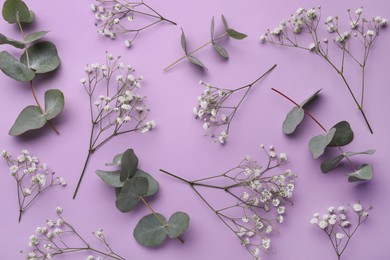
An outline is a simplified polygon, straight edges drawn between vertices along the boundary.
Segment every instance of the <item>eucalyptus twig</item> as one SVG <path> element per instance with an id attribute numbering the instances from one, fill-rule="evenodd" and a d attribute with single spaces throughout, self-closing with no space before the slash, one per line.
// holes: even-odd
<path id="1" fill-rule="evenodd" d="M 370 132 L 374 133 L 364 110 L 364 101 L 367 61 L 373 44 L 383 27 L 386 27 L 388 23 L 387 19 L 377 16 L 369 20 L 362 16 L 363 8 L 358 8 L 353 14 L 348 8 L 348 13 L 350 22 L 348 30 L 344 32 L 340 31 L 338 17 L 329 16 L 325 21 L 328 32 L 335 34 L 334 42 L 341 52 L 341 61 L 333 60 L 329 54 L 329 41 L 327 37 L 321 41 L 318 27 L 321 20 L 321 9 L 319 6 L 317 9 L 313 8 L 308 10 L 300 8 L 286 21 L 282 21 L 278 27 L 273 30 L 268 30 L 266 34 L 260 37 L 261 41 L 276 45 L 297 48 L 313 52 L 324 60 L 332 67 L 341 78 L 348 91 L 361 114 Z M 351 58 L 352 62 L 361 69 L 361 90 L 360 101 L 355 91 L 346 77 L 345 72 L 346 62 L 345 64 L 346 57 Z M 353 54 L 350 48 L 353 38 L 359 44 L 363 53 L 360 58 Z M 312 42 L 307 47 L 298 42 L 297 36 L 301 34 L 309 35 Z"/>
<path id="2" fill-rule="evenodd" d="M 215 87 L 202 81 L 199 82 L 200 85 L 204 86 L 204 90 L 200 97 L 198 97 L 198 105 L 193 110 L 195 117 L 203 122 L 203 127 L 205 131 L 209 131 L 211 137 L 217 139 L 213 141 L 221 144 L 225 144 L 229 134 L 231 123 L 239 108 L 245 98 L 254 85 L 273 70 L 277 66 L 276 64 L 255 80 L 249 84 L 235 89 L 234 90 Z M 241 93 L 241 96 L 238 102 L 234 105 L 226 105 L 235 95 Z M 220 135 L 215 136 L 215 131 L 224 126 L 225 128 Z"/>
<path id="3" fill-rule="evenodd" d="M 105 63 L 101 65 L 94 63 L 91 66 L 87 65 L 86 70 L 88 77 L 80 80 L 84 87 L 89 97 L 89 101 L 91 121 L 91 128 L 88 151 L 86 160 L 75 191 L 73 197 L 75 199 L 82 180 L 87 168 L 88 163 L 93 153 L 111 139 L 116 136 L 132 132 L 139 132 L 144 133 L 148 132 L 155 127 L 154 121 L 146 121 L 149 110 L 143 103 L 145 97 L 138 94 L 143 76 L 136 77 L 133 75 L 134 69 L 130 64 L 126 66 L 120 61 L 120 57 L 115 59 L 111 54 L 107 54 Z M 97 101 L 94 100 L 97 91 L 105 94 L 99 96 Z M 99 89 L 103 86 L 103 90 Z"/>
<path id="4" fill-rule="evenodd" d="M 327 214 L 323 215 L 323 217 L 320 217 L 319 213 L 314 213 L 310 223 L 315 225 L 325 232 L 330 241 L 335 252 L 338 260 L 341 260 L 341 256 L 345 251 L 351 240 L 360 226 L 366 221 L 369 215 L 369 211 L 373 208 L 371 207 L 365 211 L 363 207 L 360 203 L 354 203 L 351 207 L 356 214 L 357 218 L 357 222 L 354 228 L 348 217 L 346 208 L 343 206 L 338 207 L 338 210 L 334 207 L 329 207 Z"/>
<path id="5" fill-rule="evenodd" d="M 240 240 L 245 247 L 255 259 L 260 259 L 260 251 L 269 251 L 271 241 L 268 237 L 276 227 L 276 223 L 283 223 L 286 209 L 285 204 L 291 201 L 294 188 L 294 180 L 297 176 L 292 173 L 291 170 L 287 170 L 283 173 L 274 175 L 269 175 L 271 171 L 287 163 L 288 161 L 286 154 L 282 153 L 278 156 L 272 145 L 268 151 L 261 145 L 262 150 L 264 151 L 268 159 L 264 167 L 258 164 L 257 161 L 252 161 L 248 156 L 235 167 L 223 173 L 196 180 L 188 180 L 167 171 L 161 169 L 160 171 L 189 185 L 198 196 L 216 215 Z M 235 203 L 228 202 L 226 206 L 218 208 L 212 205 L 198 189 L 205 188 L 224 191 Z M 213 185 L 205 183 L 207 181 L 221 181 L 222 185 Z"/>
<path id="6" fill-rule="evenodd" d="M 164 17 L 149 5 L 144 2 L 143 0 L 134 2 L 125 0 L 96 0 L 96 3 L 91 5 L 91 10 L 97 14 L 95 14 L 97 22 L 95 24 L 98 28 L 98 33 L 114 40 L 119 35 L 131 34 L 133 36 L 126 40 L 125 41 L 125 46 L 130 48 L 140 32 L 162 22 L 167 22 L 177 26 L 176 23 Z M 148 18 L 152 20 L 152 21 L 145 25 L 135 25 L 135 19 L 136 16 Z"/>
<path id="7" fill-rule="evenodd" d="M 57 185 L 66 186 L 66 182 L 64 178 L 55 176 L 55 172 L 47 169 L 46 164 L 40 162 L 38 157 L 29 155 L 29 151 L 25 150 L 15 159 L 4 149 L 1 156 L 5 159 L 10 171 L 10 175 L 14 178 L 16 182 L 19 211 L 18 223 L 20 223 L 23 213 L 46 191 Z"/>
<path id="8" fill-rule="evenodd" d="M 92 259 L 101 260 L 106 259 L 125 260 L 125 258 L 114 252 L 107 241 L 102 228 L 99 228 L 97 232 L 93 233 L 98 241 L 106 248 L 103 250 L 92 247 L 73 226 L 62 217 L 62 208 L 56 207 L 56 213 L 59 219 L 55 220 L 47 220 L 46 225 L 45 226 L 36 228 L 36 235 L 31 235 L 29 238 L 29 245 L 32 250 L 26 254 L 26 259 L 44 259 L 53 258 L 56 256 L 72 253 L 83 252 L 93 253 L 87 257 L 87 260 L 94 260 Z M 78 246 L 69 246 L 68 238 L 71 237 L 70 241 L 74 243 L 75 239 L 81 244 Z"/>

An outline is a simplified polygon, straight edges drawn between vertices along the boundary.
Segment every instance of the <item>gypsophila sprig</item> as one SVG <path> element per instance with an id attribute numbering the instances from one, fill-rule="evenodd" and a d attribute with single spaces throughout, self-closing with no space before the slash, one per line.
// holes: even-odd
<path id="1" fill-rule="evenodd" d="M 261 148 L 264 152 L 267 158 L 266 162 L 262 165 L 252 159 L 248 156 L 244 159 L 235 167 L 223 173 L 200 179 L 191 181 L 173 174 L 164 170 L 162 172 L 182 181 L 188 184 L 194 191 L 229 229 L 236 235 L 241 243 L 255 259 L 259 260 L 261 252 L 270 252 L 271 244 L 270 236 L 277 230 L 277 226 L 284 221 L 287 204 L 292 203 L 291 199 L 294 191 L 296 175 L 290 170 L 283 171 L 278 168 L 288 163 L 288 156 L 284 153 L 278 154 L 273 146 L 267 149 L 261 144 Z M 199 188 L 212 189 L 223 191 L 227 196 L 227 202 L 221 207 L 215 207 L 199 190 Z M 278 173 L 273 174 L 276 170 Z"/>
<path id="2" fill-rule="evenodd" d="M 146 97 L 139 94 L 143 77 L 134 75 L 134 68 L 130 65 L 125 65 L 120 59 L 120 57 L 114 58 L 112 54 L 106 53 L 106 62 L 102 64 L 94 63 L 85 67 L 87 77 L 80 80 L 89 97 L 90 114 L 92 123 L 87 157 L 76 189 L 73 198 L 75 198 L 86 170 L 90 158 L 93 153 L 103 145 L 114 137 L 120 135 L 132 132 L 146 133 L 153 129 L 156 125 L 153 120 L 149 121 L 146 120 L 149 110 L 144 103 Z"/>
<path id="3" fill-rule="evenodd" d="M 274 69 L 277 66 L 275 65 L 253 82 L 242 87 L 237 88 L 233 90 L 229 89 L 219 88 L 205 83 L 201 80 L 199 83 L 204 89 L 202 94 L 198 98 L 198 105 L 193 110 L 196 119 L 200 120 L 203 124 L 203 128 L 206 132 L 205 135 L 209 135 L 213 138 L 215 142 L 222 144 L 226 143 L 229 135 L 231 123 L 238 110 L 239 107 L 253 86 L 260 80 Z M 237 95 L 241 95 L 236 104 L 229 104 L 231 99 L 235 98 Z M 221 132 L 216 133 L 217 131 Z"/>
<path id="4" fill-rule="evenodd" d="M 18 221 L 20 222 L 23 214 L 44 192 L 55 186 L 66 186 L 66 181 L 64 178 L 56 176 L 55 172 L 49 169 L 45 163 L 40 162 L 38 157 L 30 155 L 29 150 L 22 150 L 21 154 L 14 158 L 9 154 L 7 150 L 2 150 L 2 156 L 6 161 L 9 168 L 10 176 L 16 181 L 17 187 L 17 193 L 19 209 L 19 216 Z"/>
<path id="5" fill-rule="evenodd" d="M 357 107 L 361 113 L 371 133 L 373 133 L 371 126 L 364 111 L 364 100 L 366 75 L 367 62 L 372 49 L 373 45 L 383 28 L 387 26 L 388 20 L 382 17 L 376 16 L 371 19 L 364 18 L 363 13 L 363 7 L 359 8 L 355 11 L 348 10 L 348 28 L 344 31 L 339 23 L 339 18 L 336 16 L 328 16 L 322 24 L 321 19 L 321 7 L 308 9 L 300 8 L 286 21 L 282 21 L 279 26 L 272 30 L 268 30 L 267 33 L 260 37 L 261 42 L 265 42 L 277 45 L 297 48 L 302 49 L 315 54 L 323 58 L 337 73 L 342 79 L 348 91 Z M 345 74 L 347 57 L 351 59 L 353 64 L 357 65 L 361 76 L 360 101 L 355 89 L 351 85 Z M 330 54 L 334 50 L 329 47 L 330 41 L 333 41 L 337 47 L 338 53 Z M 330 40 L 326 37 L 322 38 L 321 28 L 329 34 Z M 305 36 L 308 36 L 310 43 L 305 44 Z"/>
<path id="6" fill-rule="evenodd" d="M 13 79 L 22 82 L 28 82 L 36 104 L 25 107 L 20 113 L 9 131 L 9 135 L 17 136 L 31 130 L 39 129 L 47 124 L 58 134 L 60 133 L 50 120 L 57 117 L 63 110 L 65 101 L 63 93 L 57 89 L 50 89 L 45 92 L 44 97 L 44 108 L 40 103 L 36 95 L 33 80 L 36 75 L 49 73 L 57 69 L 60 64 L 60 59 L 58 55 L 56 47 L 52 42 L 46 41 L 35 43 L 46 35 L 49 31 L 38 31 L 26 35 L 23 29 L 23 24 L 28 23 L 32 23 L 35 19 L 35 13 L 30 10 L 22 0 L 6 0 L 3 5 L 2 13 L 4 20 L 11 24 L 17 24 L 21 34 L 22 41 L 11 39 L 0 33 L 0 45 L 7 44 L 19 49 L 23 49 L 23 54 L 19 57 L 12 56 L 9 52 L 5 51 L 0 52 L 0 69 L 4 74 Z"/>
<path id="7" fill-rule="evenodd" d="M 116 206 L 118 210 L 124 213 L 134 210 L 141 201 L 149 210 L 153 213 L 143 217 L 138 223 L 133 232 L 133 235 L 137 242 L 148 247 L 156 247 L 160 245 L 165 241 L 168 236 L 171 239 L 176 239 L 183 243 L 185 242 L 179 237 L 187 230 L 190 219 L 187 213 L 181 212 L 174 212 L 168 220 L 161 213 L 156 213 L 147 201 L 147 198 L 155 195 L 159 188 L 159 182 L 149 174 L 139 169 L 138 168 L 138 158 L 132 149 L 127 149 L 124 153 L 118 154 L 113 158 L 112 163 L 107 163 L 106 166 L 112 166 L 119 167 L 119 170 L 111 171 L 97 170 L 96 173 L 103 181 L 115 189 L 116 197 Z"/>
<path id="8" fill-rule="evenodd" d="M 61 255 L 75 254 L 82 252 L 86 252 L 91 254 L 85 259 L 90 260 L 98 260 L 109 259 L 124 260 L 125 258 L 115 253 L 110 245 L 109 245 L 104 232 L 102 228 L 100 228 L 95 232 L 92 233 L 97 241 L 102 245 L 99 247 L 94 247 L 76 230 L 74 226 L 64 219 L 62 216 L 63 211 L 61 207 L 57 207 L 55 210 L 57 217 L 56 219 L 51 219 L 47 220 L 45 225 L 37 227 L 34 234 L 30 235 L 28 245 L 30 248 L 28 252 L 21 252 L 26 254 L 26 259 L 33 260 L 54 258 Z"/>
<path id="9" fill-rule="evenodd" d="M 330 148 L 335 147 L 339 150 L 340 154 L 325 160 L 321 164 L 321 171 L 325 174 L 334 170 L 341 164 L 343 160 L 346 160 L 351 171 L 348 175 L 348 182 L 355 182 L 368 181 L 372 179 L 374 175 L 373 168 L 371 165 L 365 163 L 356 168 L 350 158 L 357 155 L 373 155 L 376 151 L 373 149 L 357 152 L 345 152 L 343 147 L 351 143 L 354 138 L 354 134 L 350 125 L 347 121 L 340 121 L 328 130 L 309 112 L 303 107 L 308 103 L 313 101 L 320 91 L 317 91 L 312 95 L 300 104 L 299 104 L 283 93 L 273 88 L 272 90 L 288 100 L 296 106 L 288 113 L 284 122 L 283 123 L 283 132 L 286 134 L 290 134 L 294 132 L 296 128 L 302 121 L 305 115 L 309 116 L 325 133 L 325 135 L 318 135 L 311 138 L 308 145 L 314 159 L 316 159 L 323 155 Z"/>
<path id="10" fill-rule="evenodd" d="M 310 222 L 311 224 L 315 225 L 327 235 L 337 256 L 337 259 L 340 260 L 342 255 L 345 251 L 350 243 L 350 241 L 355 234 L 359 227 L 368 219 L 369 212 L 373 207 L 366 209 L 359 203 L 355 203 L 351 206 L 350 206 L 352 213 L 349 213 L 346 207 L 342 206 L 338 207 L 337 210 L 334 206 L 329 207 L 327 212 L 322 216 L 318 213 L 314 213 Z"/>
<path id="11" fill-rule="evenodd" d="M 222 14 L 221 18 L 224 25 L 224 33 L 218 36 L 215 36 L 215 28 L 214 17 L 212 17 L 211 23 L 211 27 L 210 31 L 211 37 L 210 41 L 207 42 L 201 46 L 190 52 L 187 47 L 187 42 L 185 34 L 182 28 L 181 41 L 181 45 L 185 55 L 169 65 L 162 71 L 166 71 L 181 61 L 187 58 L 190 62 L 207 71 L 207 67 L 197 58 L 193 54 L 198 51 L 202 49 L 212 43 L 213 48 L 217 53 L 217 54 L 221 56 L 225 59 L 229 59 L 228 51 L 219 44 L 219 40 L 223 39 L 227 37 L 232 39 L 239 40 L 245 39 L 248 36 L 229 27 L 226 20 Z"/>
<path id="12" fill-rule="evenodd" d="M 154 9 L 142 0 L 141 1 L 113 0 L 96 0 L 95 4 L 91 4 L 91 10 L 95 13 L 96 21 L 95 25 L 97 26 L 99 35 L 100 34 L 115 40 L 119 35 L 124 35 L 128 37 L 124 42 L 125 46 L 128 48 L 132 46 L 139 33 L 153 26 L 162 22 L 167 22 L 176 25 L 176 23 L 165 18 Z"/>

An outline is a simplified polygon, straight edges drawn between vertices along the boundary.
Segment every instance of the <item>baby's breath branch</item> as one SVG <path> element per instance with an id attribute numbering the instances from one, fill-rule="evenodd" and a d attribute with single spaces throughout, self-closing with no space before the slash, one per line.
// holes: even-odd
<path id="1" fill-rule="evenodd" d="M 207 46 L 215 41 L 220 39 L 228 35 L 227 34 L 226 32 L 225 32 L 214 39 L 207 42 L 185 55 L 173 62 L 169 65 L 163 69 L 163 71 L 167 71 L 168 70 L 175 65 L 189 56 L 193 54 Z"/>

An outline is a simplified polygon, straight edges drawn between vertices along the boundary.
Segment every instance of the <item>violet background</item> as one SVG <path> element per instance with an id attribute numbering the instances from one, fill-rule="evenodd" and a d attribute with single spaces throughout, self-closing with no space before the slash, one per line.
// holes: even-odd
<path id="1" fill-rule="evenodd" d="M 183 54 L 180 45 L 180 27 L 164 23 L 141 33 L 132 49 L 125 49 L 123 38 L 113 41 L 97 34 L 94 25 L 94 16 L 90 9 L 91 1 L 63 1 L 26 1 L 30 8 L 37 13 L 37 21 L 27 32 L 49 29 L 50 33 L 44 38 L 56 43 L 62 62 L 60 69 L 48 78 L 36 81 L 36 89 L 41 100 L 47 88 L 60 88 L 66 96 L 66 107 L 63 113 L 55 122 L 61 133 L 59 137 L 49 128 L 16 138 L 8 136 L 8 131 L 20 111 L 28 104 L 34 104 L 28 85 L 13 81 L 0 73 L 2 107 L 0 129 L 0 147 L 8 149 L 11 154 L 18 154 L 22 148 L 29 150 L 67 179 L 69 186 L 49 191 L 26 212 L 21 223 L 17 224 L 18 211 L 14 183 L 4 162 L 0 164 L 1 248 L 0 259 L 25 259 L 18 251 L 27 248 L 28 236 L 48 218 L 54 217 L 54 208 L 59 205 L 64 208 L 64 217 L 76 226 L 87 239 L 94 241 L 91 232 L 103 227 L 112 247 L 127 259 L 250 259 L 249 255 L 237 239 L 187 186 L 158 172 L 160 167 L 190 179 L 205 177 L 231 168 L 247 154 L 262 159 L 259 147 L 261 143 L 274 145 L 279 152 L 286 152 L 291 161 L 289 167 L 299 174 L 293 208 L 289 208 L 285 221 L 280 227 L 280 234 L 273 237 L 272 248 L 277 252 L 263 257 L 268 260 L 303 259 L 327 260 L 336 258 L 329 242 L 323 233 L 308 223 L 313 212 L 323 212 L 331 205 L 337 206 L 358 201 L 374 207 L 368 221 L 361 227 L 345 253 L 343 259 L 390 259 L 388 248 L 390 208 L 387 201 L 390 195 L 388 168 L 388 133 L 389 121 L 386 111 L 390 110 L 388 99 L 390 95 L 389 53 L 390 33 L 386 28 L 374 46 L 367 71 L 366 111 L 374 130 L 374 135 L 370 134 L 341 80 L 331 68 L 318 57 L 300 50 L 259 44 L 258 37 L 268 28 L 272 28 L 298 8 L 322 5 L 323 16 L 336 15 L 345 18 L 347 8 L 356 9 L 363 4 L 366 18 L 376 15 L 390 18 L 390 4 L 387 0 L 367 1 L 338 0 L 318 1 L 250 0 L 246 1 L 216 0 L 180 1 L 176 0 L 148 1 L 162 15 L 176 22 L 185 29 L 190 50 L 209 40 L 210 17 L 215 16 L 218 30 L 223 29 L 219 17 L 223 13 L 232 27 L 249 35 L 244 41 L 227 40 L 221 44 L 229 51 L 230 59 L 224 62 L 211 48 L 206 48 L 197 55 L 209 68 L 209 72 L 203 73 L 187 62 L 183 62 L 164 74 L 161 69 Z M 84 76 L 85 63 L 104 62 L 106 50 L 134 65 L 138 73 L 145 76 L 143 91 L 151 108 L 150 119 L 157 121 L 158 127 L 148 134 L 128 134 L 115 138 L 94 154 L 76 200 L 71 198 L 85 159 L 90 129 L 87 96 L 78 80 Z M 154 209 L 168 216 L 178 210 L 186 212 L 191 216 L 190 226 L 184 237 L 185 245 L 170 240 L 158 249 L 149 249 L 137 244 L 132 235 L 133 228 L 141 217 L 150 213 L 144 206 L 131 213 L 122 214 L 115 207 L 114 191 L 93 174 L 115 155 L 129 147 L 134 148 L 140 160 L 140 167 L 157 178 L 161 186 L 159 193 L 150 203 Z M 327 128 L 344 119 L 350 122 L 355 133 L 355 141 L 347 148 L 352 151 L 376 148 L 375 156 L 360 158 L 374 165 L 375 177 L 369 184 L 348 184 L 343 170 L 324 175 L 319 171 L 320 160 L 313 160 L 307 147 L 308 139 L 322 131 L 308 118 L 293 139 L 281 133 L 281 123 L 292 106 L 289 102 L 271 91 L 271 86 L 281 90 L 299 102 L 319 88 L 325 88 L 315 106 L 309 109 Z M 229 89 L 247 84 L 277 62 L 278 67 L 254 89 L 242 105 L 233 123 L 228 143 L 224 146 L 213 144 L 210 138 L 204 137 L 201 125 L 191 114 L 201 89 L 197 84 L 200 79 Z M 20 37 L 16 27 L 0 21 L 0 31 L 9 36 Z M 359 70 L 349 70 L 354 87 L 359 88 Z M 85 259 L 85 255 L 66 255 L 58 259 Z M 223 192 L 217 200 L 225 200 Z"/>

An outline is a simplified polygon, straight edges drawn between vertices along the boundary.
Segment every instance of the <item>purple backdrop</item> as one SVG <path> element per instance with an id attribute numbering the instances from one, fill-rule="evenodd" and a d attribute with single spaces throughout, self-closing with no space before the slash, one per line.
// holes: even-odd
<path id="1" fill-rule="evenodd" d="M 202 73 L 186 61 L 166 73 L 161 72 L 163 67 L 182 55 L 180 44 L 180 27 L 167 24 L 161 24 L 141 34 L 132 49 L 125 49 L 122 39 L 112 41 L 97 34 L 94 25 L 94 16 L 90 9 L 90 2 L 72 1 L 26 1 L 37 14 L 37 21 L 28 31 L 50 29 L 47 39 L 56 43 L 62 62 L 60 69 L 52 76 L 37 83 L 37 91 L 40 98 L 47 88 L 60 88 L 66 96 L 66 109 L 55 122 L 62 134 L 57 137 L 48 127 L 34 134 L 16 138 L 8 136 L 8 130 L 23 107 L 34 103 L 28 85 L 13 81 L 0 73 L 2 105 L 0 132 L 0 146 L 15 154 L 22 149 L 30 150 L 68 180 L 68 188 L 51 190 L 26 212 L 21 224 L 17 224 L 17 206 L 14 182 L 9 175 L 5 162 L 0 162 L 1 218 L 1 259 L 24 259 L 19 253 L 19 249 L 27 249 L 28 236 L 48 218 L 53 217 L 54 208 L 59 205 L 64 208 L 64 216 L 92 241 L 90 233 L 103 226 L 112 246 L 127 259 L 251 259 L 237 239 L 200 200 L 187 186 L 159 173 L 158 168 L 167 169 L 190 179 L 204 177 L 228 169 L 249 153 L 252 157 L 260 156 L 260 143 L 274 144 L 279 152 L 285 151 L 291 160 L 290 167 L 299 174 L 293 208 L 289 208 L 285 222 L 280 227 L 280 234 L 272 239 L 274 253 L 263 257 L 270 260 L 301 259 L 327 260 L 336 258 L 324 234 L 308 223 L 313 212 L 326 210 L 328 206 L 343 204 L 360 200 L 365 205 L 372 205 L 374 209 L 367 223 L 363 225 L 345 253 L 345 259 L 389 259 L 388 242 L 390 208 L 387 201 L 390 195 L 388 168 L 388 133 L 389 121 L 385 111 L 389 111 L 390 75 L 386 72 L 390 66 L 389 52 L 390 32 L 386 29 L 375 44 L 367 72 L 366 110 L 376 134 L 370 135 L 340 79 L 329 66 L 316 56 L 299 50 L 259 45 L 258 37 L 268 28 L 275 26 L 299 7 L 309 8 L 321 4 L 324 17 L 329 14 L 345 16 L 347 8 L 355 9 L 363 4 L 366 16 L 379 15 L 390 19 L 390 8 L 388 0 L 366 1 L 313 1 L 255 0 L 245 1 L 207 0 L 189 1 L 168 0 L 149 2 L 166 17 L 175 21 L 185 29 L 190 48 L 195 48 L 209 39 L 210 18 L 224 14 L 232 27 L 247 33 L 249 37 L 241 42 L 229 40 L 222 44 L 229 51 L 230 59 L 226 62 L 219 58 L 210 47 L 197 55 L 209 67 L 209 73 Z M 145 77 L 143 92 L 151 109 L 150 118 L 157 122 L 157 128 L 148 134 L 127 134 L 114 139 L 97 152 L 92 159 L 77 199 L 71 198 L 86 156 L 90 128 L 87 96 L 78 80 L 84 76 L 85 63 L 104 62 L 106 50 L 116 55 L 122 55 L 124 61 L 135 66 L 137 72 Z M 182 245 L 171 240 L 158 249 L 148 249 L 137 244 L 131 233 L 139 218 L 150 213 L 144 206 L 131 213 L 122 214 L 115 207 L 113 190 L 106 185 L 93 173 L 115 154 L 129 147 L 134 148 L 140 160 L 140 167 L 155 176 L 161 184 L 160 194 L 150 202 L 156 210 L 168 216 L 176 210 L 188 212 L 191 217 L 190 227 L 184 237 L 186 243 Z M 313 160 L 307 147 L 308 138 L 322 132 L 312 121 L 307 119 L 294 139 L 283 136 L 280 125 L 292 104 L 270 91 L 271 86 L 277 88 L 300 100 L 320 88 L 324 88 L 320 98 L 311 110 L 326 127 L 345 119 L 350 122 L 355 132 L 355 142 L 349 146 L 350 150 L 376 149 L 378 153 L 366 160 L 373 164 L 376 176 L 372 182 L 362 185 L 348 184 L 342 171 L 324 175 L 319 170 L 320 161 Z M 234 120 L 228 145 L 221 146 L 202 136 L 201 124 L 192 117 L 192 109 L 201 90 L 198 84 L 199 79 L 228 88 L 234 88 L 250 82 L 275 63 L 279 65 L 246 99 Z M 1 33 L 18 38 L 17 28 L 0 21 Z M 357 86 L 359 75 L 357 70 L 351 71 L 353 85 Z M 220 20 L 216 19 L 218 30 L 222 27 Z M 76 259 L 69 255 L 60 259 Z"/>

